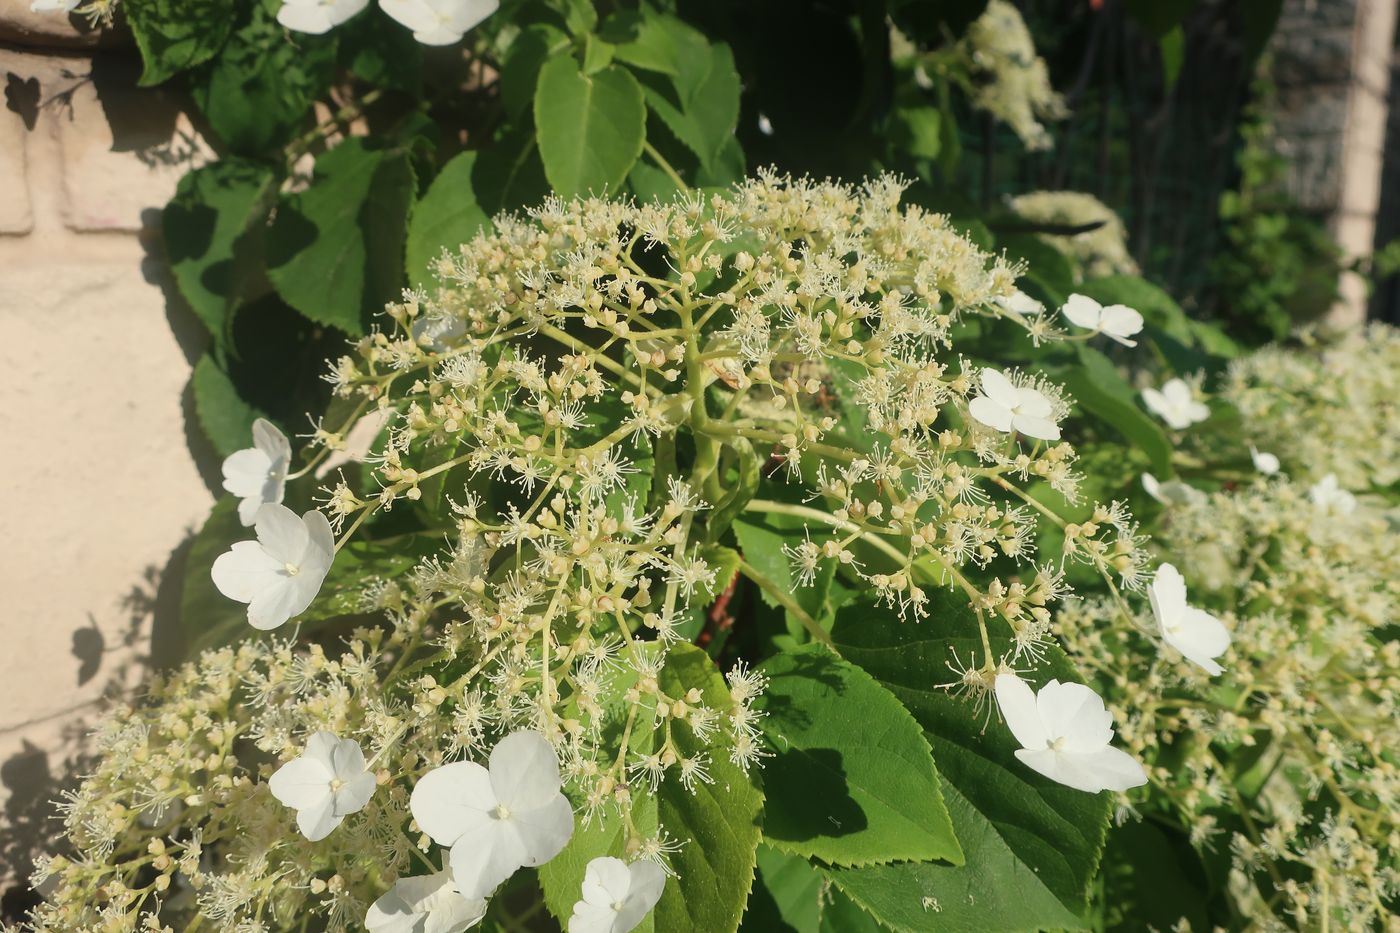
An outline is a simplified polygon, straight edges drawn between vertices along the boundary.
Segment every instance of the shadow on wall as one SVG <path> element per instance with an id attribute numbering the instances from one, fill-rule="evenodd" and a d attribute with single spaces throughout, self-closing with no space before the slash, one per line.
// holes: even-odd
<path id="1" fill-rule="evenodd" d="M 42 722 L 17 723 L 0 731 L 0 736 L 21 742 L 19 750 L 0 763 L 0 783 L 6 800 L 0 810 L 0 922 L 17 923 L 39 898 L 26 881 L 32 859 L 41 853 L 60 851 L 63 827 L 57 802 L 74 789 L 93 762 L 88 735 L 106 708 L 132 695 L 132 689 L 153 671 L 179 663 L 183 657 L 180 598 L 194 527 L 162 563 L 150 565 L 119 602 L 121 623 L 100 625 L 93 616 L 72 634 L 71 652 L 78 662 L 76 682 L 67 686 L 91 697 L 94 685 L 102 685 L 101 699 L 70 707 L 53 717 L 65 723 L 42 748 L 26 737 Z M 18 116 L 28 132 L 44 132 L 53 120 L 104 121 L 112 136 L 111 151 L 129 153 L 149 167 L 194 165 L 207 149 L 178 117 L 191 111 L 179 95 L 165 89 L 137 88 L 140 65 L 133 49 L 99 53 L 88 58 L 17 48 L 10 67 L 2 69 L 5 108 Z M 140 211 L 138 230 L 124 210 L 116 214 L 124 223 L 108 232 L 135 234 L 144 248 L 141 276 L 164 293 L 168 325 L 190 366 L 204 354 L 209 335 L 175 290 L 161 234 L 161 208 L 152 206 Z M 181 398 L 186 445 L 206 486 L 216 494 L 220 485 L 219 457 L 198 425 L 188 385 Z M 75 106 L 75 94 L 90 83 L 102 113 Z M 136 198 L 117 199 L 122 205 L 140 203 Z"/>
<path id="2" fill-rule="evenodd" d="M 193 538 L 193 532 L 173 552 L 163 568 L 148 566 L 141 581 L 120 600 L 128 620 L 115 643 L 110 644 L 95 622 L 73 634 L 72 653 L 80 661 L 76 686 L 83 686 L 102 674 L 106 681 L 103 699 L 92 703 L 63 730 L 58 748 L 71 749 L 61 761 L 52 760 L 49 752 L 25 740 L 20 750 L 0 764 L 0 781 L 8 795 L 0 818 L 0 880 L 9 885 L 0 896 L 0 921 L 16 924 L 40 897 L 27 883 L 29 868 L 37 854 L 61 852 L 62 823 L 58 804 L 66 793 L 73 791 L 94 760 L 86 740 L 96 720 L 107 706 L 128 694 L 134 681 L 181 661 L 183 649 L 180 621 L 180 598 L 185 566 Z M 6 731 L 19 731 L 35 724 L 23 722 Z"/>

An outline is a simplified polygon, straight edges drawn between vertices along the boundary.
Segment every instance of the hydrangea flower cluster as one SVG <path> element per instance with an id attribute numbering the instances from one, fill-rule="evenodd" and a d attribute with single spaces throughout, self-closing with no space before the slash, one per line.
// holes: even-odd
<path id="1" fill-rule="evenodd" d="M 1238 913 L 1268 928 L 1382 928 L 1394 919 L 1387 906 L 1400 891 L 1400 772 L 1393 754 L 1400 740 L 1400 647 L 1392 628 L 1400 610 L 1400 556 L 1388 514 L 1355 499 L 1350 509 L 1335 507 L 1336 482 L 1312 484 L 1262 475 L 1247 487 L 1173 500 L 1166 508 L 1161 541 L 1191 572 L 1192 596 L 1209 609 L 1164 616 L 1153 591 L 1158 618 L 1127 617 L 1110 600 L 1090 599 L 1060 612 L 1059 623 L 1069 650 L 1109 702 L 1127 750 L 1147 762 L 1156 793 L 1143 806 L 1181 826 L 1201 850 L 1227 853 L 1232 864 L 1230 894 Z M 1229 645 L 1226 670 L 1204 654 Z M 1158 636 L 1175 649 L 1158 654 L 1145 647 Z M 1170 584 L 1184 597 L 1180 574 Z"/>
<path id="2" fill-rule="evenodd" d="M 1032 36 L 1016 6 L 1006 0 L 990 0 L 985 10 L 968 28 L 964 39 L 978 83 L 971 93 L 971 104 L 1010 126 L 1029 151 L 1044 150 L 1053 147 L 1053 139 L 1043 122 L 1064 119 L 1069 113 L 1063 98 L 1052 88 L 1046 63 L 1036 52 Z"/>
<path id="3" fill-rule="evenodd" d="M 58 885 L 33 929 L 150 929 L 197 914 L 224 930 L 260 930 L 312 913 L 326 929 L 466 928 L 518 869 L 550 863 L 582 825 L 618 826 L 626 859 L 596 859 L 583 878 L 570 933 L 629 929 L 655 905 L 687 828 L 656 824 L 655 795 L 740 780 L 767 755 L 758 727 L 765 675 L 737 662 L 723 679 L 692 639 L 707 607 L 741 574 L 787 608 L 817 642 L 830 636 L 788 591 L 722 542 L 740 512 L 798 517 L 807 531 L 784 548 L 799 586 L 836 563 L 915 625 L 936 586 L 960 591 L 974 610 L 984 652 L 969 659 L 957 685 L 979 701 L 1002 696 L 1027 766 L 1084 791 L 1142 783 L 1138 765 L 1108 745 L 1114 733 L 1101 701 L 1082 685 L 1048 684 L 1032 702 L 1018 678 L 1055 644 L 1051 610 L 1067 594 L 1066 561 L 1095 569 L 1114 593 L 1145 590 L 1149 575 L 1141 534 L 1122 503 L 1094 504 L 1089 521 L 1068 524 L 1030 493 L 1037 482 L 1077 499 L 1076 450 L 1060 436 L 1070 402 L 1053 382 L 958 356 L 952 330 L 961 318 L 980 314 L 1014 323 L 1036 339 L 1120 338 L 1135 330 L 1127 308 L 1076 323 L 1090 332 L 1066 338 L 1014 288 L 1019 269 L 977 248 L 940 216 L 900 205 L 901 183 L 886 177 L 858 187 L 765 175 L 719 194 L 642 205 L 610 200 L 551 201 L 440 257 L 436 284 L 386 308 L 386 327 L 360 340 L 329 369 L 340 423 L 316 428 L 313 459 L 289 475 L 279 441 L 260 426 L 256 445 L 226 463 L 227 483 L 256 532 L 214 562 L 213 581 L 261 629 L 279 629 L 309 606 L 352 540 L 410 511 L 430 527 L 407 535 L 447 542 L 409 572 L 366 579 L 359 609 L 384 615 L 385 625 L 355 629 L 336 650 L 272 640 L 204 654 L 106 726 L 103 763 L 68 806 L 68 827 L 81 857 L 40 866 Z M 358 482 L 332 481 L 304 516 L 285 506 L 286 483 L 344 446 L 349 428 L 367 415 L 385 426 Z M 1061 526 L 1060 552 L 1037 553 L 1041 521 Z M 760 477 L 792 485 L 798 496 L 760 498 Z M 1004 656 L 990 650 L 990 626 L 1015 642 Z"/>
<path id="4" fill-rule="evenodd" d="M 1140 271 L 1127 246 L 1127 231 L 1122 221 L 1113 210 L 1091 194 L 1074 191 L 1035 191 L 1012 197 L 1007 201 L 1010 209 L 1021 218 L 1036 224 L 1090 228 L 1074 234 L 1038 233 L 1037 237 L 1073 260 L 1079 280 L 1122 274 L 1135 276 Z"/>
<path id="5" fill-rule="evenodd" d="M 1306 333 L 1302 335 L 1308 347 L 1304 352 L 1271 346 L 1233 362 L 1220 393 L 1241 412 L 1246 441 L 1261 450 L 1275 452 L 1288 472 L 1301 480 L 1318 481 L 1331 472 L 1346 489 L 1359 490 L 1388 487 L 1400 480 L 1400 331 L 1379 323 L 1325 341 Z"/>

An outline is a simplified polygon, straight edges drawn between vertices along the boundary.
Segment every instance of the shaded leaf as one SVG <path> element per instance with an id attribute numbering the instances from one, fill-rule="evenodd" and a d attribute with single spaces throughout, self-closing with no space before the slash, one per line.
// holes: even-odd
<path id="1" fill-rule="evenodd" d="M 716 44 L 707 48 L 705 53 L 712 62 L 703 80 L 690 96 L 689 102 L 678 105 L 663 91 L 650 84 L 645 87 L 647 105 L 657 114 L 676 137 L 692 151 L 705 167 L 712 165 L 733 137 L 740 110 L 740 81 L 731 49 L 725 44 Z"/>
<path id="2" fill-rule="evenodd" d="M 237 450 L 251 446 L 251 430 L 254 420 L 267 415 L 243 399 L 228 374 L 212 354 L 206 354 L 195 365 L 192 376 L 192 382 L 195 410 L 202 430 L 220 455 L 227 456 Z"/>
<path id="3" fill-rule="evenodd" d="M 770 677 L 767 689 L 756 705 L 766 713 L 760 723 L 774 756 L 765 765 L 765 839 L 779 849 L 836 865 L 862 865 L 901 860 L 942 860 L 960 864 L 963 857 L 943 803 L 931 750 L 918 724 L 897 698 L 861 669 L 837 657 L 822 645 L 809 645 L 771 657 L 761 668 Z"/>
<path id="4" fill-rule="evenodd" d="M 229 36 L 244 4 L 227 0 L 127 0 L 122 7 L 142 56 L 143 71 L 138 84 L 145 86 L 160 84 L 178 73 L 207 61 L 217 53 Z"/>
<path id="5" fill-rule="evenodd" d="M 162 212 L 162 232 L 173 275 L 181 294 L 218 343 L 223 341 L 245 276 L 239 274 L 238 254 L 246 234 L 264 219 L 275 191 L 276 176 L 268 169 L 252 162 L 226 158 L 189 172 L 181 178 L 174 196 Z"/>
<path id="6" fill-rule="evenodd" d="M 370 316 L 382 310 L 386 302 L 399 299 L 403 283 L 403 253 L 407 217 L 415 185 L 409 158 L 402 149 L 375 149 L 363 138 L 351 138 L 318 158 L 312 185 L 304 191 L 282 199 L 268 237 L 268 276 L 283 299 L 308 318 L 357 336 L 365 331 Z"/>
<path id="7" fill-rule="evenodd" d="M 1102 420 L 1139 449 L 1148 457 L 1159 476 L 1173 476 L 1171 443 L 1162 429 L 1136 402 L 1134 392 L 1105 355 L 1083 343 L 1075 346 L 1079 366 L 1070 365 L 1055 374 L 1081 407 Z"/>

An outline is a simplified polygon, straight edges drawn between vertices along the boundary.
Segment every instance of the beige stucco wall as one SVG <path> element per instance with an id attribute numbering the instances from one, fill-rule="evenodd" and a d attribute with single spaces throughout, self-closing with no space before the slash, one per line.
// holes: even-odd
<path id="1" fill-rule="evenodd" d="M 161 588 L 169 564 L 212 500 L 191 448 L 182 396 L 203 335 L 187 312 L 168 311 L 158 237 L 158 211 L 201 146 L 175 103 L 164 92 L 136 90 L 133 51 L 27 50 L 16 39 L 51 45 L 80 38 L 1 30 L 0 75 L 6 80 L 8 106 L 0 112 L 0 423 L 6 478 L 0 519 L 0 890 L 8 870 L 23 872 L 14 833 L 43 830 L 24 809 L 52 790 L 44 786 L 45 774 L 58 774 L 104 690 L 139 673 L 133 661 L 149 652 L 152 620 L 170 610 L 171 587 Z M 28 16 L 27 3 L 0 0 L 0 22 L 7 13 Z"/>

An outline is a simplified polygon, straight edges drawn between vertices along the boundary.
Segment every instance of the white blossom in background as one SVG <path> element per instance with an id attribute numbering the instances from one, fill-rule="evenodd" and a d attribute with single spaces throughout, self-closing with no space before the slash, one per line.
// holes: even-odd
<path id="1" fill-rule="evenodd" d="M 1173 429 L 1182 430 L 1209 418 L 1209 409 L 1205 404 L 1196 399 L 1190 385 L 1180 378 L 1173 378 L 1164 384 L 1160 389 L 1146 388 L 1141 391 L 1146 407 Z"/>
<path id="2" fill-rule="evenodd" d="M 487 901 L 480 898 L 466 898 L 458 890 L 449 870 L 429 875 L 399 878 L 392 888 L 371 905 L 365 919 L 365 928 L 372 933 L 459 933 L 479 923 L 487 910 Z"/>
<path id="3" fill-rule="evenodd" d="M 257 541 L 239 541 L 214 561 L 210 574 L 216 587 L 227 598 L 248 604 L 248 620 L 255 628 L 266 630 L 274 629 L 305 610 L 316 597 L 334 559 L 335 541 L 329 522 L 323 513 L 313 510 L 300 517 L 281 504 L 266 504 L 259 509 L 255 522 Z"/>
<path id="4" fill-rule="evenodd" d="M 576 902 L 568 926 L 568 933 L 627 933 L 637 927 L 660 899 L 666 879 L 665 871 L 657 862 L 644 859 L 628 864 L 615 857 L 598 857 L 588 863 L 582 886 L 582 899 Z"/>
<path id="5" fill-rule="evenodd" d="M 1189 505 L 1204 502 L 1207 498 L 1205 493 L 1186 483 L 1176 480 L 1159 481 L 1152 473 L 1144 473 L 1141 478 L 1143 489 L 1155 500 L 1165 505 Z"/>
<path id="6" fill-rule="evenodd" d="M 1030 437 L 1045 440 L 1058 440 L 1061 435 L 1054 418 L 1054 406 L 1047 396 L 1033 387 L 1015 385 L 1001 371 L 985 368 L 980 372 L 980 383 L 983 394 L 972 399 L 969 404 L 970 414 L 979 422 L 1002 432 L 1018 431 Z"/>
<path id="7" fill-rule="evenodd" d="M 1138 311 L 1121 304 L 1104 306 L 1090 297 L 1077 293 L 1069 296 L 1061 311 L 1065 318 L 1076 326 L 1102 334 L 1125 346 L 1136 347 L 1138 342 L 1130 338 L 1143 329 L 1144 319 Z"/>
<path id="8" fill-rule="evenodd" d="M 320 731 L 311 736 L 302 755 L 279 768 L 269 780 L 269 788 L 276 799 L 297 812 L 297 826 L 308 840 L 319 841 L 327 836 L 349 815 L 359 811 L 368 803 L 376 787 L 375 776 L 366 768 L 366 760 L 358 743 L 350 739 L 340 739 L 330 731 Z"/>
<path id="9" fill-rule="evenodd" d="M 1335 473 L 1329 473 L 1309 489 L 1310 499 L 1319 509 L 1343 515 L 1351 514 L 1356 509 L 1356 499 L 1352 493 L 1340 487 L 1339 481 Z"/>
<path id="10" fill-rule="evenodd" d="M 82 0 L 33 0 L 30 7 L 31 12 L 55 12 L 70 13 L 78 7 Z"/>
<path id="11" fill-rule="evenodd" d="M 472 762 L 453 762 L 430 771 L 417 782 L 411 794 L 410 809 L 420 828 L 439 844 L 450 848 L 450 867 L 461 894 L 469 898 L 485 897 L 520 868 L 538 866 L 550 860 L 564 848 L 573 832 L 573 811 L 562 791 L 557 757 L 550 743 L 536 731 L 517 731 L 503 738 L 490 753 L 489 768 Z"/>
<path id="12" fill-rule="evenodd" d="M 1188 605 L 1186 583 L 1178 570 L 1171 563 L 1163 563 L 1158 569 L 1149 588 L 1150 604 L 1164 640 L 1190 661 L 1214 677 L 1223 672 L 1222 666 L 1214 660 L 1225 652 L 1231 644 L 1231 636 L 1228 630 L 1216 617 L 1205 611 Z"/>
<path id="13" fill-rule="evenodd" d="M 1274 475 L 1280 470 L 1281 466 L 1280 460 L 1274 453 L 1260 451 L 1251 444 L 1250 448 L 1252 463 L 1258 471 L 1266 475 Z"/>
<path id="14" fill-rule="evenodd" d="M 450 45 L 460 41 L 465 34 L 496 11 L 500 0 L 379 0 L 380 7 L 389 16 L 412 31 L 416 40 L 425 45 Z"/>
<path id="15" fill-rule="evenodd" d="M 259 418 L 254 422 L 252 430 L 253 447 L 239 450 L 228 456 L 222 463 L 223 488 L 241 499 L 238 509 L 239 518 L 244 526 L 251 526 L 260 507 L 268 503 L 282 503 L 285 492 L 285 483 L 291 460 L 291 449 L 289 441 L 276 426 L 264 419 Z"/>
<path id="16" fill-rule="evenodd" d="M 285 0 L 277 14 L 277 21 L 287 29 L 312 34 L 322 34 L 353 17 L 367 6 L 369 0 Z"/>
<path id="17" fill-rule="evenodd" d="M 1113 737 L 1112 718 L 1099 695 L 1087 686 L 1050 680 L 1037 692 L 1015 674 L 1001 673 L 995 679 L 995 692 L 998 705 L 1010 731 L 1023 747 L 1015 752 L 1017 758 L 1033 770 L 1059 783 L 1090 793 L 1106 790 L 1123 791 L 1146 783 L 1147 777 L 1140 763 L 1130 755 L 1110 744 Z"/>
<path id="18" fill-rule="evenodd" d="M 1040 315 L 1044 309 L 1043 304 L 1020 290 L 1016 290 L 1010 296 L 997 296 L 992 299 L 993 303 L 1006 312 L 1022 317 Z"/>

